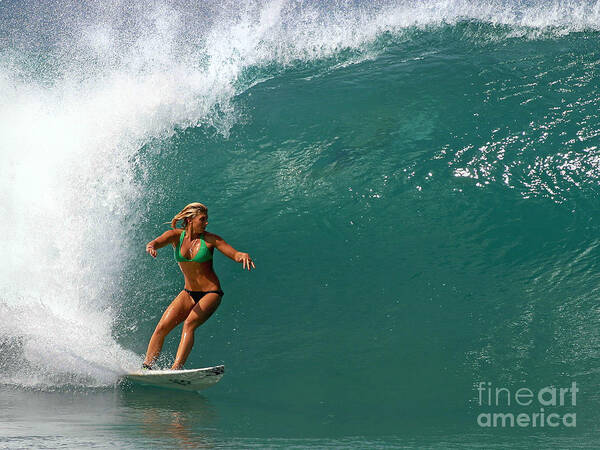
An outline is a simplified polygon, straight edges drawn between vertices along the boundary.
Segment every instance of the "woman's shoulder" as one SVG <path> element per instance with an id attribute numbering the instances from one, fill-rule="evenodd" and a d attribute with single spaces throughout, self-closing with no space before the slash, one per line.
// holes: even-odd
<path id="1" fill-rule="evenodd" d="M 184 230 L 183 229 L 175 228 L 176 229 L 171 229 L 166 231 L 163 236 L 167 236 L 168 241 L 173 242 L 177 239 L 179 239 L 181 235 Z"/>
<path id="2" fill-rule="evenodd" d="M 217 240 L 221 240 L 222 238 L 218 235 L 217 234 L 206 231 L 204 233 L 204 240 L 207 242 L 214 244 L 216 241 Z"/>

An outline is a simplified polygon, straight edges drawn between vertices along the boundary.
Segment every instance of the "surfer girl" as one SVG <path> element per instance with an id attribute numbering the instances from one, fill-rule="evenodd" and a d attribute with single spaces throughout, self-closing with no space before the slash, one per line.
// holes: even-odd
<path id="1" fill-rule="evenodd" d="M 172 369 L 176 370 L 182 368 L 193 346 L 195 329 L 206 321 L 217 309 L 224 294 L 218 278 L 213 269 L 213 253 L 215 248 L 231 259 L 242 264 L 243 269 L 251 270 L 255 265 L 249 254 L 237 251 L 218 235 L 206 231 L 208 220 L 207 207 L 201 203 L 190 203 L 170 221 L 172 229 L 146 244 L 146 250 L 152 257 L 156 257 L 157 250 L 170 244 L 173 246 L 175 259 L 183 273 L 185 282 L 184 288 L 176 297 L 164 312 L 151 337 L 142 367 L 146 369 L 151 369 L 162 348 L 165 336 L 183 321 L 183 328 L 180 342 Z M 183 221 L 183 228 L 176 228 L 179 221 Z"/>

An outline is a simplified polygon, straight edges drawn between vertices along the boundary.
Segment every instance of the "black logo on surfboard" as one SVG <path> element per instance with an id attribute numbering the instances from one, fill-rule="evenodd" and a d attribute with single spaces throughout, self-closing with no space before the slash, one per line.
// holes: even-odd
<path id="1" fill-rule="evenodd" d="M 179 385 L 186 386 L 191 384 L 191 381 L 187 380 L 175 379 L 169 379 L 170 382 L 174 383 Z"/>

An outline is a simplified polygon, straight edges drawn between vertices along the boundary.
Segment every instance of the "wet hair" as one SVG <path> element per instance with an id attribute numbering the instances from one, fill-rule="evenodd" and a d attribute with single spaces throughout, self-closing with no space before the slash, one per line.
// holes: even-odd
<path id="1" fill-rule="evenodd" d="M 201 203 L 195 202 L 187 205 L 176 215 L 173 218 L 171 222 L 171 228 L 175 229 L 178 221 L 183 220 L 185 226 L 189 220 L 200 214 L 208 215 L 208 210 L 206 206 Z"/>

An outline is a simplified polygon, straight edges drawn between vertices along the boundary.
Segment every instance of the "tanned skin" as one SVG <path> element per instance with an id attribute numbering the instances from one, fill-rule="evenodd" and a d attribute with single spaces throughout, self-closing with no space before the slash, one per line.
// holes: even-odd
<path id="1" fill-rule="evenodd" d="M 165 337 L 178 325 L 183 322 L 183 328 L 180 342 L 172 369 L 181 369 L 188 357 L 193 345 L 195 329 L 204 323 L 217 309 L 221 301 L 221 296 L 216 293 L 208 293 L 195 304 L 190 294 L 183 289 L 165 310 L 150 340 L 143 365 L 152 366 L 161 351 Z M 201 213 L 190 219 L 185 219 L 185 235 L 180 249 L 183 257 L 192 260 L 199 250 L 201 245 L 200 237 L 203 236 L 209 251 L 213 252 L 215 248 L 234 261 L 242 264 L 242 268 L 246 270 L 255 269 L 255 265 L 249 254 L 237 251 L 222 238 L 215 234 L 205 231 L 209 219 L 206 214 Z M 205 262 L 184 261 L 178 263 L 185 279 L 185 289 L 192 291 L 212 291 L 221 289 L 220 282 L 213 268 L 213 259 Z M 183 229 L 173 229 L 167 231 L 146 245 L 146 252 L 153 257 L 157 257 L 157 250 L 170 244 L 174 247 L 178 245 Z"/>

